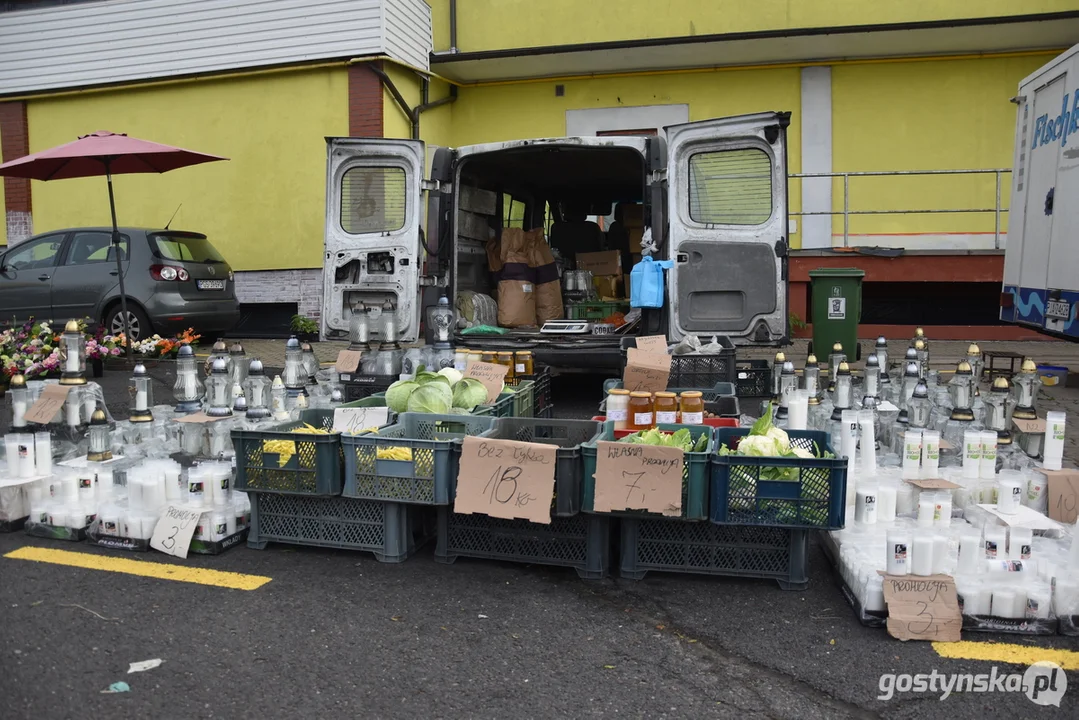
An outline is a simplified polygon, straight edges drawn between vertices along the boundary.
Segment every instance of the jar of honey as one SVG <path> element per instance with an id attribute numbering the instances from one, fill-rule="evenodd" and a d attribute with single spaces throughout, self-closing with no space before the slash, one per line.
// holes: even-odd
<path id="1" fill-rule="evenodd" d="M 656 392 L 654 395 L 654 402 L 655 424 L 676 424 L 679 406 L 678 397 L 674 392 Z"/>
<path id="2" fill-rule="evenodd" d="M 498 356 L 496 352 L 492 351 L 483 351 L 481 354 L 481 358 L 482 362 L 497 364 L 498 360 Z"/>
<path id="3" fill-rule="evenodd" d="M 654 426 L 654 408 L 652 394 L 648 392 L 636 391 L 630 393 L 628 412 L 628 424 L 627 429 L 634 430 L 645 430 Z"/>
<path id="4" fill-rule="evenodd" d="M 629 428 L 628 416 L 630 393 L 628 390 L 617 388 L 608 391 L 606 409 L 606 416 L 607 420 L 614 421 L 614 429 L 621 430 Z"/>
<path id="5" fill-rule="evenodd" d="M 702 393 L 699 391 L 687 391 L 680 394 L 680 401 L 681 423 L 691 425 L 702 425 L 704 418 L 704 405 Z"/>
<path id="6" fill-rule="evenodd" d="M 511 384 L 515 377 L 515 372 L 514 353 L 510 351 L 501 351 L 497 353 L 497 363 L 508 368 L 505 378 L 506 384 Z"/>
<path id="7" fill-rule="evenodd" d="M 475 362 L 479 362 L 483 361 L 483 356 L 481 351 L 475 350 L 468 350 L 467 361 L 469 363 Z"/>
<path id="8" fill-rule="evenodd" d="M 519 351 L 515 353 L 515 373 L 519 376 L 523 375 L 531 377 L 534 373 L 534 365 L 532 351 Z"/>

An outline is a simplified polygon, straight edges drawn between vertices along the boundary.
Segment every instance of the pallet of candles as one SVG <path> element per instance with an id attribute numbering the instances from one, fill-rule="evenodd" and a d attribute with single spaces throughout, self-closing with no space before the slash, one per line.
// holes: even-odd
<path id="1" fill-rule="evenodd" d="M 4 436 L 5 462 L 0 468 L 0 532 L 11 532 L 22 529 L 26 520 L 30 517 L 32 502 L 44 493 L 42 483 L 52 475 L 54 465 L 52 436 L 48 432 L 28 433 L 13 433 Z"/>

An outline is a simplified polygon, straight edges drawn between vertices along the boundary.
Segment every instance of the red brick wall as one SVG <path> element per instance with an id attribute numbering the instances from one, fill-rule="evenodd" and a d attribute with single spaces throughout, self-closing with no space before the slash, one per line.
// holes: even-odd
<path id="1" fill-rule="evenodd" d="M 18 101 L 0 102 L 0 156 L 5 163 L 28 154 L 29 150 L 27 117 L 25 103 Z M 6 177 L 4 181 L 4 197 L 5 213 L 0 218 L 2 222 L 7 212 L 31 213 L 31 201 L 30 180 Z M 9 237 L 9 244 L 13 240 Z"/>
<path id="2" fill-rule="evenodd" d="M 383 116 L 383 89 L 379 77 L 365 64 L 355 64 L 348 67 L 348 91 L 349 133 L 351 137 L 382 137 L 384 133 Z"/>

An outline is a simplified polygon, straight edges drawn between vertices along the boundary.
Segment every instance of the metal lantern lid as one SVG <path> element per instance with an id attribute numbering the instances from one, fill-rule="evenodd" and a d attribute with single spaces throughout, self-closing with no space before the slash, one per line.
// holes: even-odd
<path id="1" fill-rule="evenodd" d="M 1021 372 L 1026 373 L 1035 373 L 1037 369 L 1036 363 L 1034 362 L 1032 358 L 1025 358 L 1021 366 Z"/>
<path id="2" fill-rule="evenodd" d="M 915 329 L 915 337 L 918 338 L 923 338 L 924 336 L 924 332 L 923 328 L 919 327 Z"/>
<path id="3" fill-rule="evenodd" d="M 313 349 L 310 343 L 305 341 L 301 345 L 301 351 L 305 353 L 313 353 Z"/>
<path id="4" fill-rule="evenodd" d="M 248 370 L 248 376 L 260 376 L 264 375 L 264 367 L 262 362 L 259 358 L 253 358 L 250 362 Z"/>
<path id="5" fill-rule="evenodd" d="M 841 343 L 837 342 L 833 344 L 832 351 L 834 353 L 842 353 L 843 351 L 843 347 Z"/>
<path id="6" fill-rule="evenodd" d="M 146 376 L 147 372 L 145 366 L 140 362 L 134 366 L 133 371 L 133 375 L 137 377 Z"/>
<path id="7" fill-rule="evenodd" d="M 228 347 L 224 339 L 218 339 L 212 347 L 212 352 L 217 353 L 224 353 L 228 351 Z"/>
<path id="8" fill-rule="evenodd" d="M 956 372 L 957 375 L 972 375 L 973 371 L 971 366 L 969 362 L 965 360 L 960 360 L 957 365 Z"/>
<path id="9" fill-rule="evenodd" d="M 227 373 L 228 369 L 225 360 L 219 358 L 214 360 L 212 364 L 211 371 L 214 375 L 223 375 Z"/>
<path id="10" fill-rule="evenodd" d="M 875 344 L 877 348 L 887 348 L 888 342 L 885 336 L 881 335 L 877 339 Z"/>
<path id="11" fill-rule="evenodd" d="M 928 399 L 928 387 L 924 380 L 919 380 L 919 382 L 915 385 L 913 393 L 913 398 L 924 399 Z"/>
<path id="12" fill-rule="evenodd" d="M 905 369 L 905 373 L 904 373 L 906 377 L 919 377 L 920 375 L 917 363 L 915 362 L 907 362 Z"/>
<path id="13" fill-rule="evenodd" d="M 78 321 L 74 319 L 70 319 L 65 325 L 64 332 L 69 333 L 79 333 L 80 331 Z"/>
<path id="14" fill-rule="evenodd" d="M 808 354 L 806 361 L 806 367 L 818 365 L 817 357 L 813 354 Z"/>
<path id="15" fill-rule="evenodd" d="M 233 405 L 233 410 L 236 412 L 246 412 L 247 408 L 247 402 L 246 397 L 242 394 L 236 396 Z"/>
<path id="16" fill-rule="evenodd" d="M 925 351 L 925 343 L 923 339 L 919 338 L 914 341 L 913 348 L 917 351 Z"/>
<path id="17" fill-rule="evenodd" d="M 343 396 L 341 390 L 338 388 L 334 388 L 331 393 L 331 402 L 339 403 L 343 401 Z"/>
<path id="18" fill-rule="evenodd" d="M 194 352 L 189 344 L 182 344 L 177 353 L 177 359 L 188 358 L 194 358 Z"/>
<path id="19" fill-rule="evenodd" d="M 981 356 L 981 351 L 978 345 L 973 343 L 968 346 L 967 353 L 969 355 L 976 355 Z"/>
<path id="20" fill-rule="evenodd" d="M 907 348 L 905 355 L 905 360 L 910 361 L 917 361 L 918 357 L 917 355 L 917 351 L 913 346 Z"/>
<path id="21" fill-rule="evenodd" d="M 782 366 L 782 370 L 781 371 L 783 375 L 794 375 L 795 371 L 793 362 L 789 361 L 785 361 Z"/>
<path id="22" fill-rule="evenodd" d="M 107 425 L 107 418 L 103 410 L 97 409 L 91 414 L 90 425 L 96 426 Z"/>
<path id="23" fill-rule="evenodd" d="M 10 383 L 10 389 L 20 389 L 26 387 L 26 380 L 24 375 L 20 374 L 16 374 L 11 378 Z"/>
<path id="24" fill-rule="evenodd" d="M 879 369 L 879 361 L 878 357 L 874 354 L 870 354 L 866 359 L 866 367 L 875 367 Z"/>
<path id="25" fill-rule="evenodd" d="M 776 353 L 775 358 L 775 363 L 781 365 L 786 361 L 785 353 L 781 351 Z"/>
<path id="26" fill-rule="evenodd" d="M 1010 392 L 1010 384 L 1006 377 L 998 376 L 993 381 L 991 392 L 1005 394 Z"/>
<path id="27" fill-rule="evenodd" d="M 838 369 L 838 373 L 841 375 L 850 375 L 850 369 L 849 365 L 845 360 L 839 364 Z"/>
<path id="28" fill-rule="evenodd" d="M 286 343 L 285 347 L 286 351 L 292 350 L 293 351 L 300 351 L 301 347 L 298 340 L 295 336 L 291 336 Z"/>
<path id="29" fill-rule="evenodd" d="M 242 356 L 246 353 L 241 343 L 237 341 L 230 347 L 229 351 L 230 355 L 235 356 Z"/>

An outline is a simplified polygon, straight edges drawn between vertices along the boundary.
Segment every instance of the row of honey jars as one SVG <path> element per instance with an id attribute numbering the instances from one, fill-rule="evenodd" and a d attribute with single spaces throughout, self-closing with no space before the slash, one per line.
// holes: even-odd
<path id="1" fill-rule="evenodd" d="M 702 425 L 704 418 L 704 405 L 702 393 L 698 391 L 686 391 L 680 394 L 669 392 L 659 392 L 653 393 L 638 391 L 631 392 L 620 388 L 609 390 L 607 401 L 607 419 L 615 422 L 615 429 L 641 430 L 650 428 L 660 424 L 677 424 Z"/>

